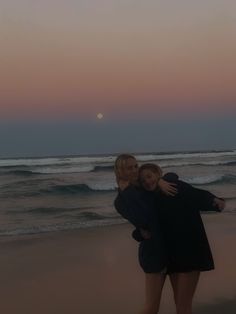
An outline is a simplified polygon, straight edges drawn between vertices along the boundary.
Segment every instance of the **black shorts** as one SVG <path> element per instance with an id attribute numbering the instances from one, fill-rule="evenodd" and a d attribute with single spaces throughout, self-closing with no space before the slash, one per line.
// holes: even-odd
<path id="1" fill-rule="evenodd" d="M 160 273 L 164 274 L 183 273 L 195 271 L 209 271 L 214 269 L 214 262 L 212 258 L 208 258 L 206 259 L 198 257 L 189 256 L 185 255 L 184 257 L 181 253 L 181 257 L 176 256 L 174 257 L 166 253 L 164 249 L 159 244 L 158 248 L 155 243 L 150 239 L 141 242 L 139 246 L 139 263 L 141 267 L 145 273 Z"/>
<path id="2" fill-rule="evenodd" d="M 150 239 L 141 242 L 139 246 L 139 251 L 138 255 L 139 259 L 139 263 L 141 267 L 145 273 L 157 273 L 161 272 L 166 271 L 167 267 L 167 260 L 166 255 L 164 251 L 159 244 L 158 248 L 157 245 Z"/>

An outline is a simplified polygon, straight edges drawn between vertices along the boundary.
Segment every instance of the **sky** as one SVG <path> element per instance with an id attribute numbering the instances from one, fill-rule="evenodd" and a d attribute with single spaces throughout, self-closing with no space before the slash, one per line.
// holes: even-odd
<path id="1" fill-rule="evenodd" d="M 40 0 L 1 0 L 0 8 L 0 157 L 66 154 L 108 153 L 126 151 L 160 151 L 212 149 L 230 149 L 236 147 L 236 1 L 202 0 L 197 1 L 185 0 L 144 0 L 80 0 Z M 99 120 L 96 116 L 100 111 L 105 118 Z"/>

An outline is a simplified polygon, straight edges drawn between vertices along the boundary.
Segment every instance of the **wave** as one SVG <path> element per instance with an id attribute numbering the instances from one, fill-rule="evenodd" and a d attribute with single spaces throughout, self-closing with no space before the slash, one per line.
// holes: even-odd
<path id="1" fill-rule="evenodd" d="M 233 151 L 221 151 L 201 152 L 189 152 L 171 153 L 147 154 L 139 155 L 135 155 L 137 159 L 137 160 L 142 161 L 161 160 L 176 159 L 196 158 L 215 158 L 217 157 L 236 156 L 236 150 L 231 150 Z"/>
<path id="2" fill-rule="evenodd" d="M 1 228 L 0 233 L 0 237 L 28 236 L 32 235 L 62 231 L 66 231 L 73 230 L 89 228 L 110 226 L 114 225 L 127 224 L 127 220 L 124 219 L 117 215 L 116 216 L 112 215 L 102 215 L 97 213 L 91 212 L 86 212 L 77 214 L 76 221 L 72 221 L 53 223 L 37 224 L 29 226 L 25 226 L 14 228 L 6 228 L 8 229 Z M 236 208 L 224 210 L 223 214 L 231 214 L 231 215 L 236 213 Z M 210 212 L 206 212 L 208 213 L 204 213 L 205 215 L 213 214 Z"/>
<path id="3" fill-rule="evenodd" d="M 11 183 L 1 187 L 1 198 L 22 197 L 30 197 L 48 195 L 56 195 L 60 196 L 65 195 L 77 195 L 81 194 L 86 195 L 100 193 L 113 193 L 118 190 L 115 181 L 93 182 L 91 179 L 91 182 L 71 184 L 61 184 L 59 180 L 57 183 L 53 182 L 49 179 L 38 179 L 40 180 L 35 179 L 33 180 L 28 180 Z M 193 177 L 181 178 L 181 179 L 186 182 L 193 185 L 203 185 L 226 184 L 236 184 L 236 176 L 232 175 L 208 175 L 206 176 Z M 41 187 L 43 183 L 45 187 Z"/>
<path id="4" fill-rule="evenodd" d="M 29 227 L 16 228 L 8 229 L 0 229 L 0 236 L 18 236 L 39 234 L 52 232 L 63 231 L 73 230 L 80 229 L 96 227 L 101 227 L 115 225 L 124 224 L 128 222 L 122 218 L 118 217 L 108 217 L 93 213 L 86 213 L 86 215 L 80 217 L 81 219 L 80 221 L 72 222 L 68 222 L 54 223 L 41 225 L 37 224 L 37 225 Z"/>
<path id="5" fill-rule="evenodd" d="M 95 212 L 100 209 L 104 209 L 104 206 L 99 206 L 95 207 L 91 206 L 87 207 L 64 208 L 52 207 L 41 207 L 31 208 L 27 210 L 8 210 L 5 214 L 14 216 L 15 215 L 29 214 L 33 215 L 48 216 L 52 215 L 54 219 L 55 218 L 60 218 L 79 219 L 79 221 L 84 221 L 97 220 L 115 218 L 120 218 L 120 217 L 116 212 L 109 215 L 106 215 Z M 91 211 L 91 210 L 95 210 L 95 211 Z"/>
<path id="6" fill-rule="evenodd" d="M 17 166 L 5 166 L 0 168 L 0 175 L 15 175 L 17 176 L 32 175 L 59 174 L 80 173 L 86 172 L 90 172 L 94 171 L 95 167 L 96 166 L 90 165 L 83 165 L 75 167 L 70 165 L 61 165 L 60 167 L 56 166 L 46 167 L 38 166 L 37 168 L 33 168 L 30 166 L 19 167 Z"/>
<path id="7" fill-rule="evenodd" d="M 70 195 L 83 194 L 106 193 L 114 192 L 117 190 L 117 186 L 115 182 L 93 182 L 87 183 L 65 184 L 61 184 L 62 180 L 53 180 L 53 181 L 49 178 L 41 179 L 33 179 L 27 180 L 27 179 L 16 182 L 11 183 L 1 186 L 0 197 L 6 199 L 6 198 L 25 197 L 34 197 L 46 195 Z"/>
<path id="8" fill-rule="evenodd" d="M 174 163 L 168 162 L 160 162 L 159 165 L 160 166 L 164 168 L 173 167 L 193 166 L 210 166 L 208 167 L 215 166 L 236 166 L 236 161 L 204 161 L 200 162 L 192 161 L 194 162 L 189 161 L 183 162 L 185 161 L 182 161 L 178 162 L 172 162 Z"/>
<path id="9" fill-rule="evenodd" d="M 19 176 L 17 175 L 22 176 L 28 176 L 39 175 L 42 173 L 38 172 L 34 172 L 29 170 L 17 170 L 13 171 L 9 171 L 4 174 L 8 174 L 13 175 Z"/>
<path id="10" fill-rule="evenodd" d="M 101 166 L 95 166 L 93 170 L 91 171 L 93 172 L 108 171 L 114 171 L 114 165 L 110 165 L 104 166 L 105 165 Z"/>
<path id="11" fill-rule="evenodd" d="M 47 158 L 38 158 L 6 159 L 0 159 L 0 168 L 5 167 L 9 167 L 16 166 L 20 167 L 24 166 L 28 167 L 51 166 L 56 166 L 77 165 L 83 165 L 97 163 L 101 164 L 102 163 L 112 162 L 113 163 L 115 161 L 116 157 L 115 155 L 112 155 L 108 156 L 93 156 L 95 157 L 88 156 L 86 157 L 78 156 L 63 158 L 53 158 L 55 157 Z"/>
<path id="12" fill-rule="evenodd" d="M 104 186 L 99 184 L 95 185 L 92 188 L 90 185 L 84 184 L 73 184 L 69 185 L 58 185 L 39 190 L 36 194 L 41 194 L 39 195 L 46 194 L 56 195 L 73 194 L 77 194 L 81 193 L 86 194 L 102 192 L 108 193 L 106 192 L 114 192 L 116 189 L 116 187 L 105 185 Z"/>
<path id="13" fill-rule="evenodd" d="M 87 220 L 85 221 L 94 220 L 111 219 L 121 218 L 119 217 L 121 216 L 117 214 L 113 215 L 104 215 L 94 212 L 87 211 L 85 212 L 79 213 L 75 216 L 81 220 Z"/>
<path id="14" fill-rule="evenodd" d="M 33 172 L 30 168 L 29 166 L 3 166 L 1 167 L 0 168 L 0 175 L 6 175 L 25 176 L 37 174 L 41 174 L 38 172 Z"/>
<path id="15" fill-rule="evenodd" d="M 184 181 L 190 184 L 197 185 L 201 185 L 220 184 L 231 184 L 236 183 L 236 176 L 232 175 L 210 175 L 212 176 L 197 177 L 184 179 Z"/>
<path id="16" fill-rule="evenodd" d="M 31 158 L 2 159 L 0 159 L 0 169 L 6 167 L 24 167 L 39 168 L 39 167 L 52 169 L 53 167 L 62 168 L 70 168 L 77 167 L 82 169 L 88 167 L 93 167 L 107 165 L 113 165 L 117 155 L 107 155 L 103 156 L 71 156 L 53 157 Z M 231 157 L 236 156 L 236 150 L 229 151 L 222 151 L 200 152 L 182 152 L 156 153 L 152 153 L 134 154 L 138 161 L 142 162 L 153 161 L 159 161 L 180 159 L 201 158 L 206 158 L 227 157 Z"/>
<path id="17" fill-rule="evenodd" d="M 151 161 L 154 163 L 158 163 L 158 165 L 164 168 L 173 167 L 193 166 L 236 166 L 236 161 L 204 161 L 200 162 L 192 161 L 185 161 L 173 162 L 159 161 L 155 159 L 153 160 L 148 160 L 144 161 L 146 162 Z M 101 165 L 103 166 L 97 165 L 99 166 L 95 166 L 91 171 L 91 172 L 110 171 L 114 171 L 114 165 Z M 142 162 L 140 163 L 143 164 L 144 162 Z"/>
<path id="18" fill-rule="evenodd" d="M 93 210 L 91 209 L 97 210 L 100 208 L 104 208 L 104 206 L 101 207 L 97 206 L 96 207 L 90 206 L 85 206 L 81 207 L 71 207 L 73 208 L 67 207 L 63 208 L 57 207 L 38 207 L 26 209 L 14 209 L 8 210 L 4 213 L 7 215 L 26 214 L 34 214 L 53 215 L 66 213 L 70 213 L 70 214 L 74 212 L 80 211 Z"/>
<path id="19" fill-rule="evenodd" d="M 34 169 L 31 168 L 33 167 L 27 166 L 21 167 L 15 166 L 0 167 L 0 175 L 14 175 L 18 176 L 31 175 L 37 175 L 42 174 L 40 175 L 51 174 L 59 174 L 80 173 L 95 172 L 108 171 L 112 171 L 114 170 L 114 166 L 109 164 L 107 165 L 87 165 L 73 166 L 69 165 L 65 166 L 63 165 L 59 167 L 51 166 L 53 167 L 38 167 Z"/>
<path id="20" fill-rule="evenodd" d="M 40 166 L 34 169 L 29 166 L 20 167 L 16 166 L 5 166 L 0 168 L 0 175 L 28 176 L 38 175 L 55 174 L 63 174 L 78 173 L 101 172 L 114 172 L 114 165 L 110 163 L 106 165 L 84 165 L 72 166 L 67 164 L 66 166 L 62 165 L 59 168 L 58 166 L 44 167 Z M 164 161 L 152 160 L 153 163 L 156 163 L 163 168 L 173 167 L 196 166 L 207 166 L 211 167 L 216 166 L 236 166 L 236 161 L 203 161 L 199 162 L 193 161 Z M 144 161 L 147 162 L 148 160 Z"/>

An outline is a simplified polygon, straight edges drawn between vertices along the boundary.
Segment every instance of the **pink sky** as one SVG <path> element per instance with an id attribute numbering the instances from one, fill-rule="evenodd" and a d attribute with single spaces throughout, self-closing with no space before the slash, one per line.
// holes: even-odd
<path id="1" fill-rule="evenodd" d="M 195 112 L 206 112 L 213 109 L 217 111 L 234 111 L 236 100 L 235 84 L 236 78 L 236 2 L 227 0 L 223 1 L 214 0 L 196 1 L 173 1 L 132 0 L 113 1 L 103 0 L 97 5 L 92 0 L 76 1 L 25 1 L 12 0 L 1 2 L 0 37 L 1 54 L 0 65 L 0 113 L 1 117 L 44 116 L 71 116 L 92 115 L 101 111 L 106 115 L 130 114 L 134 111 L 141 115 L 148 112 L 162 114 L 172 111 Z"/>

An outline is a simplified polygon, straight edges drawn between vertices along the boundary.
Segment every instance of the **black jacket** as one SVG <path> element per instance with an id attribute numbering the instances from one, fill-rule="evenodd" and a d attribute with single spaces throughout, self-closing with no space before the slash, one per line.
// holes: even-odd
<path id="1" fill-rule="evenodd" d="M 200 211 L 217 211 L 213 204 L 214 195 L 207 191 L 194 188 L 190 185 L 180 180 L 173 174 L 169 174 L 163 177 L 168 181 L 175 182 L 177 185 L 178 193 L 175 197 L 167 196 L 162 193 L 147 192 L 142 189 L 130 186 L 123 191 L 120 191 L 115 201 L 115 206 L 117 210 L 121 215 L 132 223 L 137 228 L 133 234 L 136 240 L 141 241 L 139 252 L 139 260 L 141 265 L 145 272 L 153 272 L 160 271 L 164 266 L 168 265 L 174 271 L 188 271 L 193 269 L 204 270 L 208 270 L 214 268 L 214 263 L 200 214 Z M 142 237 L 139 231 L 140 228 L 146 229 L 151 232 L 151 239 L 143 241 Z"/>

